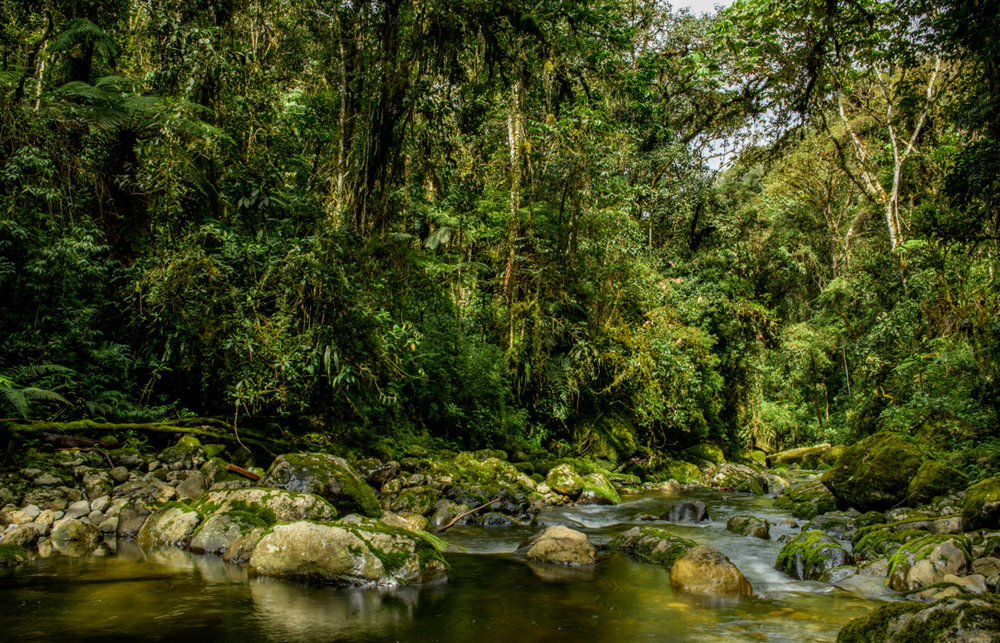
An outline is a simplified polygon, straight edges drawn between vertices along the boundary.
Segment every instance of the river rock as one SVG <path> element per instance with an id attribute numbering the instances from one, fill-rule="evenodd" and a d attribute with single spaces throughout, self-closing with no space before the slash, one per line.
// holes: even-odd
<path id="1" fill-rule="evenodd" d="M 966 531 L 981 529 L 1000 529 L 1000 478 L 988 478 L 967 488 L 962 512 L 963 524 Z"/>
<path id="2" fill-rule="evenodd" d="M 833 578 L 826 573 L 835 568 L 853 565 L 853 559 L 838 541 L 822 531 L 815 530 L 802 533 L 785 544 L 780 553 L 775 564 L 775 568 L 801 580 L 822 580 Z"/>
<path id="3" fill-rule="evenodd" d="M 584 476 L 582 480 L 582 490 L 576 500 L 577 505 L 615 505 L 620 504 L 621 498 L 609 480 L 603 473 L 597 472 Z"/>
<path id="4" fill-rule="evenodd" d="M 431 486 L 419 485 L 401 490 L 389 503 L 389 509 L 394 512 L 407 512 L 423 515 L 431 513 L 440 498 L 440 492 Z"/>
<path id="5" fill-rule="evenodd" d="M 187 547 L 193 538 L 195 530 L 202 521 L 202 517 L 200 513 L 194 510 L 178 506 L 174 506 L 156 512 L 145 521 L 136 538 L 137 544 L 144 549 L 150 549 L 167 546 L 180 547 Z"/>
<path id="6" fill-rule="evenodd" d="M 971 568 L 973 573 L 982 575 L 990 591 L 997 592 L 1000 587 L 1000 558 L 990 556 L 976 559 L 972 563 Z"/>
<path id="7" fill-rule="evenodd" d="M 219 513 L 207 518 L 198 528 L 191 539 L 190 546 L 191 551 L 195 553 L 224 554 L 235 539 L 256 528 L 260 527 L 259 523 L 241 514 Z"/>
<path id="8" fill-rule="evenodd" d="M 266 532 L 256 545 L 247 563 L 252 574 L 345 585 L 382 585 L 419 584 L 447 580 L 447 567 L 438 550 L 415 533 L 392 529 L 378 523 L 367 528 L 355 526 L 301 521 L 276 525 Z"/>
<path id="9" fill-rule="evenodd" d="M 570 464 L 565 463 L 553 468 L 549 471 L 546 477 L 546 484 L 555 492 L 575 499 L 583 490 L 583 479 Z"/>
<path id="10" fill-rule="evenodd" d="M 80 500 L 69 505 L 65 511 L 64 516 L 65 519 L 77 519 L 87 515 L 91 512 L 90 502 L 84 500 Z"/>
<path id="11" fill-rule="evenodd" d="M 62 511 L 68 506 L 69 501 L 66 495 L 61 488 L 55 487 L 42 487 L 29 490 L 23 495 L 23 501 L 27 504 L 34 504 L 42 508 L 49 509 L 55 511 Z"/>
<path id="12" fill-rule="evenodd" d="M 818 515 L 813 518 L 802 527 L 802 531 L 806 532 L 814 530 L 820 530 L 835 538 L 845 540 L 850 540 L 856 531 L 858 524 L 856 520 L 860 515 L 854 510 L 846 512 L 830 512 Z"/>
<path id="13" fill-rule="evenodd" d="M 518 551 L 524 551 L 527 560 L 531 561 L 551 564 L 574 565 L 593 565 L 597 563 L 596 548 L 583 533 L 564 526 L 550 526 L 521 545 Z"/>
<path id="14" fill-rule="evenodd" d="M 847 448 L 833 466 L 822 476 L 821 481 L 836 498 L 839 508 L 854 508 L 862 512 L 873 510 L 885 510 L 906 500 L 910 483 L 926 459 L 916 446 L 898 434 L 882 432 L 868 437 Z"/>
<path id="15" fill-rule="evenodd" d="M 110 494 L 114 487 L 114 483 L 109 473 L 102 471 L 92 471 L 83 476 L 82 482 L 85 491 L 88 498 L 93 499 Z"/>
<path id="16" fill-rule="evenodd" d="M 684 452 L 684 456 L 697 462 L 701 462 L 715 465 L 719 465 L 726 462 L 725 456 L 723 450 L 715 444 L 708 442 L 702 442 L 687 448 Z"/>
<path id="17" fill-rule="evenodd" d="M 199 471 L 193 471 L 176 487 L 178 496 L 181 500 L 198 498 L 207 488 L 207 480 L 204 474 Z"/>
<path id="18" fill-rule="evenodd" d="M 100 540 L 100 532 L 96 526 L 81 521 L 77 519 L 68 518 L 64 518 L 55 522 L 50 533 L 50 539 L 54 542 L 78 542 L 87 545 L 96 545 Z"/>
<path id="19" fill-rule="evenodd" d="M 336 517 L 337 511 L 327 500 L 314 494 L 267 488 L 248 488 L 242 489 L 208 491 L 190 505 L 206 516 L 222 513 L 240 512 L 258 515 L 271 524 L 278 522 L 291 522 L 303 520 L 330 521 Z"/>
<path id="20" fill-rule="evenodd" d="M 115 534 L 117 531 L 119 520 L 119 516 L 112 516 L 106 518 L 98 524 L 98 529 L 104 534 Z"/>
<path id="21" fill-rule="evenodd" d="M 610 541 L 608 547 L 625 555 L 643 562 L 655 564 L 670 568 L 678 558 L 697 546 L 696 542 L 674 535 L 663 529 L 650 526 L 632 528 L 620 534 Z"/>
<path id="22" fill-rule="evenodd" d="M 121 484 L 129 480 L 129 470 L 123 466 L 117 466 L 110 470 L 109 474 L 115 484 Z"/>
<path id="23" fill-rule="evenodd" d="M 185 436 L 180 438 L 176 444 L 161 451 L 156 458 L 166 468 L 174 471 L 184 469 L 198 469 L 206 462 L 208 458 L 199 440 L 191 436 Z"/>
<path id="24" fill-rule="evenodd" d="M 114 488 L 113 493 L 113 498 L 122 498 L 134 501 L 140 501 L 148 503 L 165 503 L 177 499 L 177 492 L 175 488 L 165 482 L 154 477 L 144 477 L 144 478 L 127 482 Z"/>
<path id="25" fill-rule="evenodd" d="M 936 497 L 947 495 L 965 487 L 967 483 L 967 477 L 957 470 L 932 460 L 927 460 L 922 464 L 909 484 L 907 492 L 907 504 L 912 507 L 929 503 Z"/>
<path id="26" fill-rule="evenodd" d="M 963 595 L 941 600 L 929 606 L 923 603 L 911 602 L 900 602 L 886 604 L 865 615 L 853 620 L 841 629 L 837 639 L 838 643 L 901 643 L 911 641 L 925 643 L 987 643 L 994 640 L 1000 630 L 1000 596 L 986 595 Z"/>
<path id="27" fill-rule="evenodd" d="M 691 501 L 687 500 L 678 502 L 672 505 L 667 512 L 660 516 L 660 519 L 667 520 L 671 522 L 690 522 L 695 523 L 704 521 L 709 519 L 708 513 L 704 502 L 700 501 Z"/>
<path id="28" fill-rule="evenodd" d="M 355 463 L 355 470 L 364 478 L 367 483 L 375 489 L 380 489 L 385 483 L 399 475 L 401 469 L 398 461 L 389 461 L 384 463 L 374 458 L 366 458 Z"/>
<path id="29" fill-rule="evenodd" d="M 724 554 L 709 546 L 699 545 L 689 550 L 675 561 L 671 569 L 670 582 L 675 589 L 697 593 L 748 596 L 753 594 L 751 585 L 740 571 Z"/>
<path id="30" fill-rule="evenodd" d="M 136 537 L 151 513 L 149 509 L 143 506 L 130 504 L 123 507 L 120 512 L 119 517 L 119 522 L 117 528 L 117 536 L 124 539 L 131 539 Z"/>
<path id="31" fill-rule="evenodd" d="M 4 533 L 0 544 L 5 545 L 12 545 L 25 548 L 31 548 L 36 544 L 41 534 L 39 530 L 34 523 L 27 523 L 16 527 Z"/>
<path id="32" fill-rule="evenodd" d="M 889 577 L 889 586 L 896 591 L 908 591 L 942 582 L 945 576 L 967 571 L 970 562 L 965 551 L 968 546 L 964 538 L 929 535 L 904 544 L 891 558 L 892 567 Z"/>
<path id="33" fill-rule="evenodd" d="M 776 500 L 776 506 L 790 510 L 795 518 L 803 520 L 809 520 L 819 514 L 827 513 L 836 509 L 836 498 L 823 484 L 817 481 L 813 481 L 787 489 L 785 493 Z"/>
<path id="34" fill-rule="evenodd" d="M 741 464 L 725 463 L 711 470 L 703 476 L 703 482 L 717 488 L 734 491 L 752 493 L 756 495 L 763 495 L 767 490 L 767 479 L 748 466 Z"/>
<path id="35" fill-rule="evenodd" d="M 292 491 L 316 494 L 328 501 L 342 513 L 358 513 L 375 518 L 381 514 L 381 509 L 373 491 L 348 464 L 343 458 L 321 453 L 297 453 L 279 456 L 274 462 L 260 482 L 260 486 L 279 488 Z"/>
<path id="36" fill-rule="evenodd" d="M 764 539 L 769 539 L 770 535 L 769 531 L 770 525 L 769 521 L 751 516 L 745 515 L 738 515 L 730 518 L 726 525 L 727 530 L 741 535 L 754 537 Z"/>

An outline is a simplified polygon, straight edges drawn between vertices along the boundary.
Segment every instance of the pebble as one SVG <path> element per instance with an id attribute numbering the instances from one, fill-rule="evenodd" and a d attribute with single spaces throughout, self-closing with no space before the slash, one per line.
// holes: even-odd
<path id="1" fill-rule="evenodd" d="M 103 512 L 107 509 L 111 502 L 110 496 L 104 495 L 97 498 L 91 502 L 90 507 L 94 511 Z"/>
<path id="2" fill-rule="evenodd" d="M 129 472 L 127 468 L 123 466 L 119 466 L 114 468 L 110 471 L 110 475 L 116 484 L 121 484 L 125 482 L 129 479 Z"/>
<path id="3" fill-rule="evenodd" d="M 115 533 L 117 530 L 119 519 L 116 515 L 105 519 L 99 524 L 99 528 L 101 532 L 106 534 Z"/>
<path id="4" fill-rule="evenodd" d="M 89 521 L 93 524 L 100 524 L 107 517 L 104 513 L 100 511 L 91 511 L 87 517 Z"/>
<path id="5" fill-rule="evenodd" d="M 37 518 L 40 515 L 41 511 L 38 505 L 30 504 L 21 509 L 23 513 L 33 519 Z"/>

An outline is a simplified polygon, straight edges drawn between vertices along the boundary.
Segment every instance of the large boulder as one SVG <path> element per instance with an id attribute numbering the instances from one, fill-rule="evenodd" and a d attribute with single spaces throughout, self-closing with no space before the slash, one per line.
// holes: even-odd
<path id="1" fill-rule="evenodd" d="M 821 531 L 815 530 L 800 534 L 785 544 L 778 557 L 774 567 L 800 580 L 827 580 L 830 570 L 841 567 L 853 565 L 853 559 L 838 541 Z"/>
<path id="2" fill-rule="evenodd" d="M 926 460 L 920 467 L 908 486 L 907 495 L 907 504 L 911 507 L 929 503 L 937 497 L 946 495 L 963 488 L 967 483 L 967 477 L 962 473 L 941 463 L 931 460 Z"/>
<path id="3" fill-rule="evenodd" d="M 614 487 L 605 475 L 599 472 L 595 472 L 584 476 L 582 480 L 582 490 L 577 499 L 577 504 L 584 505 L 615 505 L 620 504 L 621 499 Z"/>
<path id="4" fill-rule="evenodd" d="M 758 474 L 755 470 L 743 464 L 724 463 L 713 469 L 703 476 L 703 481 L 714 487 L 726 490 L 751 493 L 755 495 L 763 495 L 767 490 L 767 478 Z"/>
<path id="5" fill-rule="evenodd" d="M 684 591 L 707 594 L 718 594 L 747 596 L 752 595 L 753 591 L 749 582 L 740 571 L 724 554 L 708 546 L 700 545 L 689 550 L 675 561 L 671 569 L 670 581 L 673 588 Z"/>
<path id="6" fill-rule="evenodd" d="M 378 517 L 382 512 L 372 488 L 356 473 L 344 459 L 331 455 L 319 453 L 297 453 L 281 455 L 277 458 L 260 481 L 261 486 L 314 494 L 326 499 L 343 514 L 356 513 L 371 517 Z"/>
<path id="7" fill-rule="evenodd" d="M 240 489 L 208 491 L 191 503 L 191 507 L 208 516 L 220 513 L 245 513 L 255 515 L 272 524 L 276 522 L 290 522 L 302 520 L 331 521 L 338 515 L 336 509 L 323 498 L 313 494 L 269 488 L 248 488 Z"/>
<path id="8" fill-rule="evenodd" d="M 83 543 L 87 545 L 95 545 L 101 541 L 101 534 L 98 528 L 91 524 L 75 519 L 62 519 L 55 522 L 50 533 L 50 539 L 54 542 L 61 543 L 74 542 Z"/>
<path id="9" fill-rule="evenodd" d="M 179 505 L 165 508 L 151 515 L 144 523 L 138 533 L 136 540 L 138 545 L 144 549 L 150 549 L 162 547 L 180 547 L 185 548 L 190 544 L 196 529 L 202 521 L 202 514 L 186 506 Z"/>
<path id="10" fill-rule="evenodd" d="M 968 545 L 964 537 L 958 536 L 928 535 L 903 544 L 890 558 L 889 584 L 895 591 L 909 591 L 943 582 L 946 576 L 959 574 L 967 571 L 971 562 L 967 553 Z"/>
<path id="11" fill-rule="evenodd" d="M 967 489 L 962 512 L 963 527 L 967 531 L 982 529 L 1000 529 L 1000 478 L 988 478 Z"/>
<path id="12" fill-rule="evenodd" d="M 661 519 L 676 523 L 687 522 L 695 523 L 704 521 L 710 519 L 705 504 L 701 501 L 695 501 L 685 500 L 673 504 L 665 513 L 660 516 Z"/>
<path id="13" fill-rule="evenodd" d="M 546 477 L 546 483 L 551 489 L 559 494 L 575 498 L 583 491 L 583 479 L 570 464 L 564 463 L 553 468 L 549 471 Z"/>
<path id="14" fill-rule="evenodd" d="M 343 585 L 379 585 L 422 584 L 447 580 L 447 565 L 429 536 L 390 527 L 376 521 L 352 524 L 299 521 L 272 526 L 258 541 L 247 563 L 252 574 Z"/>
<path id="15" fill-rule="evenodd" d="M 698 545 L 693 541 L 674 535 L 663 529 L 647 526 L 643 526 L 630 529 L 620 534 L 610 541 L 609 547 L 625 555 L 643 562 L 661 565 L 667 568 L 671 568 L 677 559 Z"/>
<path id="16" fill-rule="evenodd" d="M 551 526 L 522 544 L 519 550 L 524 552 L 527 560 L 540 563 L 571 565 L 593 565 L 597 564 L 596 548 L 583 533 L 564 526 Z"/>
<path id="17" fill-rule="evenodd" d="M 822 477 L 822 482 L 836 498 L 838 506 L 845 509 L 852 507 L 863 512 L 871 510 L 886 510 L 906 500 L 910 483 L 926 459 L 923 454 L 908 440 L 897 434 L 882 432 L 871 436 L 847 448 L 833 466 Z"/>
<path id="18" fill-rule="evenodd" d="M 687 448 L 684 453 L 685 457 L 698 462 L 703 462 L 707 464 L 719 465 L 726 462 L 725 456 L 723 450 L 715 444 L 708 442 L 702 442 Z"/>
<path id="19" fill-rule="evenodd" d="M 993 595 L 963 595 L 942 600 L 930 605 L 914 602 L 900 602 L 886 604 L 861 617 L 851 621 L 841 629 L 837 639 L 837 643 L 901 643 L 905 642 L 938 643 L 985 643 L 995 640 L 1000 632 L 1000 597 Z"/>
<path id="20" fill-rule="evenodd" d="M 729 519 L 726 526 L 727 530 L 737 534 L 765 539 L 770 539 L 770 524 L 768 520 L 746 515 L 736 515 Z"/>

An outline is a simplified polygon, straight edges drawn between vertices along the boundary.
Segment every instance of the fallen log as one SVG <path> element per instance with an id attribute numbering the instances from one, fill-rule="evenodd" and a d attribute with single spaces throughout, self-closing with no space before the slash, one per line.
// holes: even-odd
<path id="1" fill-rule="evenodd" d="M 260 480 L 262 478 L 257 474 L 233 464 L 227 464 L 227 471 L 244 477 L 250 480 L 255 482 Z"/>

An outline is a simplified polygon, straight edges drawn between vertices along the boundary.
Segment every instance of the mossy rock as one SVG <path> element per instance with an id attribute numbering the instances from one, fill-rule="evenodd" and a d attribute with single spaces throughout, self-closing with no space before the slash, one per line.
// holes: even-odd
<path id="1" fill-rule="evenodd" d="M 557 466 L 549 471 L 546 477 L 546 483 L 551 489 L 560 494 L 575 498 L 583 491 L 583 479 L 570 464 L 565 463 Z"/>
<path id="2" fill-rule="evenodd" d="M 714 487 L 757 495 L 763 495 L 766 491 L 766 479 L 747 465 L 731 463 L 725 463 L 706 473 L 702 478 L 704 482 Z"/>
<path id="3" fill-rule="evenodd" d="M 685 484 L 697 482 L 701 481 L 701 469 L 696 465 L 690 462 L 683 460 L 674 459 L 667 462 L 661 470 L 666 479 L 672 479 Z"/>
<path id="4" fill-rule="evenodd" d="M 669 569 L 675 561 L 691 549 L 697 546 L 696 542 L 674 535 L 663 529 L 646 526 L 633 528 L 618 535 L 608 543 L 608 547 L 624 555 L 642 562 L 659 565 Z"/>
<path id="5" fill-rule="evenodd" d="M 24 564 L 28 561 L 28 553 L 24 548 L 18 545 L 7 544 L 5 545 L 0 545 L 0 568 L 18 566 Z"/>
<path id="6" fill-rule="evenodd" d="M 820 463 L 829 466 L 833 466 L 840 457 L 841 457 L 848 447 L 845 445 L 835 445 L 820 455 Z"/>
<path id="7" fill-rule="evenodd" d="M 926 458 L 911 442 L 897 434 L 882 432 L 871 436 L 846 449 L 830 470 L 823 475 L 822 482 L 836 498 L 838 506 L 845 509 L 852 507 L 862 512 L 873 510 L 885 510 L 905 501 L 910 483 Z"/>
<path id="8" fill-rule="evenodd" d="M 725 454 L 719 446 L 709 442 L 702 442 L 685 449 L 684 454 L 692 459 L 716 465 L 722 464 L 726 462 Z"/>
<path id="9" fill-rule="evenodd" d="M 1000 478 L 988 478 L 967 489 L 962 512 L 964 530 L 969 531 L 980 529 L 1000 529 Z"/>
<path id="10" fill-rule="evenodd" d="M 755 537 L 763 539 L 770 539 L 769 531 L 770 525 L 769 520 L 746 515 L 736 515 L 729 519 L 726 526 L 727 530 L 740 535 Z"/>
<path id="11" fill-rule="evenodd" d="M 381 509 L 373 490 L 350 466 L 343 458 L 321 453 L 296 453 L 279 456 L 259 483 L 262 486 L 315 494 L 327 500 L 342 513 L 357 513 L 371 517 L 381 516 Z"/>
<path id="12" fill-rule="evenodd" d="M 902 602 L 886 604 L 859 618 L 852 620 L 839 631 L 837 643 L 951 643 L 961 641 L 994 641 L 1000 631 L 1000 597 L 988 594 L 958 596 L 939 601 L 931 605 L 915 602 Z"/>
<path id="13" fill-rule="evenodd" d="M 602 473 L 592 473 L 583 477 L 582 482 L 582 490 L 577 499 L 577 504 L 604 505 L 616 505 L 621 503 L 621 499 L 618 493 L 606 476 Z"/>
<path id="14" fill-rule="evenodd" d="M 956 574 L 966 571 L 971 560 L 968 541 L 963 537 L 955 535 L 928 534 L 905 543 L 888 558 L 890 563 L 888 584 L 896 591 L 904 591 L 916 589 L 943 581 L 947 574 Z"/>
<path id="15" fill-rule="evenodd" d="M 207 492 L 189 503 L 188 507 L 207 517 L 220 513 L 241 512 L 255 516 L 268 526 L 277 522 L 289 522 L 303 520 L 330 521 L 337 517 L 337 510 L 325 499 L 318 495 L 271 488 L 244 488 L 246 489 L 216 490 Z"/>
<path id="16" fill-rule="evenodd" d="M 763 450 L 757 449 L 740 449 L 733 453 L 732 460 L 737 463 L 761 468 L 767 466 L 767 455 Z"/>
<path id="17" fill-rule="evenodd" d="M 853 559 L 838 541 L 822 531 L 813 530 L 802 533 L 785 544 L 780 553 L 775 564 L 775 568 L 801 580 L 820 580 L 824 573 L 834 568 L 852 565 Z"/>
<path id="18" fill-rule="evenodd" d="M 931 460 L 927 460 L 921 466 L 908 486 L 907 497 L 907 504 L 912 507 L 931 502 L 936 497 L 946 495 L 965 487 L 967 483 L 967 477 L 962 473 L 941 463 Z"/>
<path id="19" fill-rule="evenodd" d="M 439 492 L 433 488 L 428 486 L 417 486 L 404 489 L 391 501 L 390 506 L 391 511 L 396 512 L 407 512 L 421 515 L 425 515 L 432 512 L 436 503 L 440 497 Z"/>
<path id="20" fill-rule="evenodd" d="M 891 556 L 906 543 L 926 536 L 928 532 L 917 530 L 893 530 L 891 525 L 885 524 L 877 524 L 858 528 L 852 539 L 852 552 L 857 559 L 870 561 Z"/>
<path id="21" fill-rule="evenodd" d="M 836 509 L 836 498 L 824 485 L 818 482 L 811 482 L 788 489 L 775 503 L 779 508 L 790 510 L 793 516 L 801 520 L 810 520 L 819 514 L 830 512 Z"/>

